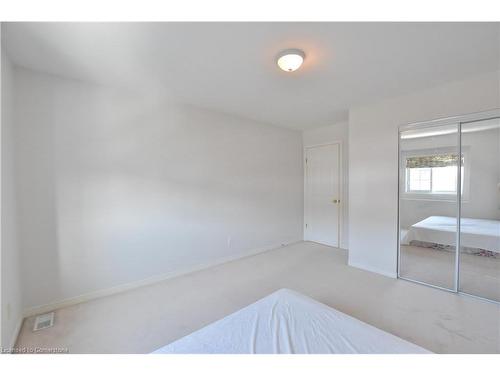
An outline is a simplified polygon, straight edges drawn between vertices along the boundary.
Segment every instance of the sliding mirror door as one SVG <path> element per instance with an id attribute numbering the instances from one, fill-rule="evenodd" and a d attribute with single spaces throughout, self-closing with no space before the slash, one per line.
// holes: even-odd
<path id="1" fill-rule="evenodd" d="M 500 109 L 484 112 L 403 126 L 399 134 L 399 235 L 398 277 L 453 291 L 471 295 L 500 303 Z"/>
<path id="2" fill-rule="evenodd" d="M 462 178 L 463 191 L 461 200 L 460 239 L 460 254 L 459 291 L 492 300 L 500 301 L 500 118 L 492 118 L 478 121 L 461 123 L 461 145 L 463 157 L 464 171 Z"/>
<path id="3" fill-rule="evenodd" d="M 451 290 L 456 290 L 455 276 L 457 272 L 456 246 L 457 236 L 457 193 L 459 173 L 457 152 L 459 139 L 458 124 L 450 124 L 437 126 L 425 125 L 400 131 L 399 148 L 399 254 L 399 277 Z"/>

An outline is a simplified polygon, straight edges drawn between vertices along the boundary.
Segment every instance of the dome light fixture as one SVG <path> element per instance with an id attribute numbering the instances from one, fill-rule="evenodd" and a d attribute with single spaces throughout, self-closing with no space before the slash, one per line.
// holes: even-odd
<path id="1" fill-rule="evenodd" d="M 304 51 L 297 49 L 287 49 L 278 54 L 277 59 L 277 66 L 284 71 L 288 72 L 292 72 L 298 69 L 302 64 L 304 60 L 305 56 Z"/>

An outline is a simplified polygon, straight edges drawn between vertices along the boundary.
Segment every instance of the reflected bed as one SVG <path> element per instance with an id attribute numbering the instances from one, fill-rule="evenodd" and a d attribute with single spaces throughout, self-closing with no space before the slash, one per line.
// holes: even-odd
<path id="1" fill-rule="evenodd" d="M 456 240 L 456 227 L 457 219 L 453 217 L 439 216 L 431 216 L 411 226 L 402 240 L 402 243 L 411 243 L 415 241 L 423 243 L 444 245 L 447 246 L 455 246 Z M 465 248 L 481 250 L 497 254 L 500 253 L 500 220 L 494 220 L 463 218 L 461 220 L 461 246 Z"/>

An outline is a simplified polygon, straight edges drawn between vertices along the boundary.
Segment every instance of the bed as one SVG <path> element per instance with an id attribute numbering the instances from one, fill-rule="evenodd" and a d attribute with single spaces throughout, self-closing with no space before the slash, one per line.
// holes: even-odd
<path id="1" fill-rule="evenodd" d="M 443 216 L 431 216 L 411 226 L 408 231 L 403 242 L 410 244 L 413 241 L 450 246 L 454 246 L 456 242 L 456 218 Z M 469 218 L 461 218 L 461 246 L 468 248 L 485 250 L 495 253 L 500 253 L 500 220 L 475 219 Z"/>
<path id="2" fill-rule="evenodd" d="M 224 318 L 155 351 L 154 354 L 334 354 L 431 353 L 420 347 L 338 311 L 315 300 L 288 289 L 281 289 L 266 297 Z"/>

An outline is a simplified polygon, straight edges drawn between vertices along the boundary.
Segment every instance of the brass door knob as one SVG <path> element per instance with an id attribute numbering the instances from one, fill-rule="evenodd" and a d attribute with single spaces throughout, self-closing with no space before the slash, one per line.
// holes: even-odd
<path id="1" fill-rule="evenodd" d="M 340 200 L 336 199 L 333 199 L 332 202 L 333 203 L 335 204 L 340 203 Z"/>

